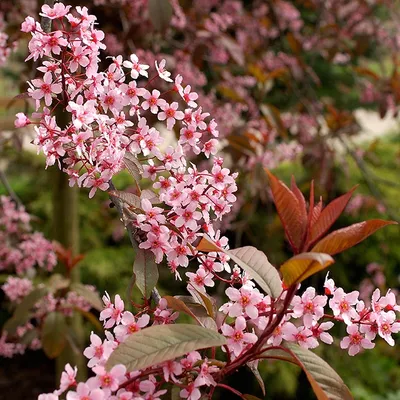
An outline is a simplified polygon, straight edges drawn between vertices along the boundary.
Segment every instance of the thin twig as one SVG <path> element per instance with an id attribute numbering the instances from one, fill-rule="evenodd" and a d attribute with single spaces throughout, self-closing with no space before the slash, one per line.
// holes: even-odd
<path id="1" fill-rule="evenodd" d="M 14 191 L 9 183 L 7 178 L 3 170 L 1 168 L 0 170 L 0 180 L 4 186 L 6 190 L 11 198 L 16 204 L 18 208 L 23 206 L 22 202 Z"/>

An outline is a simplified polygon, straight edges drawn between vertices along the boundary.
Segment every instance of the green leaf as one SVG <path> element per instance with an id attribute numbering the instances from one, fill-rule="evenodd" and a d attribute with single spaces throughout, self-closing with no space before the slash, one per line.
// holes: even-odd
<path id="1" fill-rule="evenodd" d="M 40 299 L 47 295 L 48 291 L 47 287 L 38 287 L 30 292 L 18 305 L 15 310 L 13 316 L 5 324 L 3 328 L 6 331 L 10 334 L 14 334 L 18 326 L 23 325 L 32 317 L 30 311 Z"/>
<path id="2" fill-rule="evenodd" d="M 268 260 L 267 256 L 262 252 L 251 246 L 246 246 L 240 248 L 224 251 L 237 264 L 248 273 L 250 277 L 256 281 L 264 291 L 276 299 L 282 291 L 282 283 L 277 270 Z"/>
<path id="3" fill-rule="evenodd" d="M 90 289 L 87 286 L 80 283 L 73 283 L 71 286 L 71 290 L 72 290 L 82 297 L 94 308 L 99 311 L 103 310 L 104 306 L 99 294 L 97 292 Z"/>
<path id="4" fill-rule="evenodd" d="M 149 17 L 151 22 L 156 30 L 163 32 L 169 27 L 172 16 L 173 8 L 168 0 L 149 0 L 148 3 Z"/>
<path id="5" fill-rule="evenodd" d="M 291 343 L 285 343 L 285 347 L 289 349 L 297 360 L 304 371 L 318 399 L 319 400 L 351 400 L 353 398 L 348 388 L 340 377 L 327 363 L 314 353 L 295 344 Z"/>
<path id="6" fill-rule="evenodd" d="M 142 330 L 131 335 L 113 351 L 105 366 L 109 369 L 118 364 L 124 364 L 129 372 L 141 369 L 183 356 L 187 353 L 193 351 L 216 346 L 223 346 L 226 342 L 225 337 L 214 331 L 196 325 L 184 324 L 178 324 L 174 325 L 158 325 L 149 327 Z"/>
<path id="7" fill-rule="evenodd" d="M 41 339 L 44 352 L 50 359 L 55 358 L 61 354 L 67 342 L 66 334 L 67 330 L 67 326 L 65 317 L 62 313 L 58 312 L 51 312 L 45 318 L 42 330 L 42 335 Z"/>
<path id="8" fill-rule="evenodd" d="M 67 288 L 70 284 L 70 280 L 66 278 L 60 274 L 55 274 L 51 276 L 47 282 L 47 285 L 52 292 L 55 292 L 61 289 L 63 289 Z"/>
<path id="9" fill-rule="evenodd" d="M 141 292 L 145 298 L 150 298 L 152 290 L 156 286 L 159 276 L 157 264 L 155 262 L 153 253 L 151 251 L 142 249 L 139 248 L 137 252 L 133 267 L 133 272 L 136 278 L 136 284 Z"/>

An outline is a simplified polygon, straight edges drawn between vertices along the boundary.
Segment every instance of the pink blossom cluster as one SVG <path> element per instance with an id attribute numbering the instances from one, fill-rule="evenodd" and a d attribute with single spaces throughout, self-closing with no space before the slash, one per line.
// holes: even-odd
<path id="1" fill-rule="evenodd" d="M 60 312 L 69 318 L 76 309 L 87 312 L 91 309 L 91 305 L 84 297 L 73 291 L 69 290 L 65 295 L 58 294 L 50 292 L 41 299 L 30 305 L 31 312 L 28 316 L 27 322 L 23 323 L 16 328 L 15 332 L 10 333 L 3 330 L 0 341 L 0 357 L 12 357 L 16 354 L 23 354 L 27 349 L 36 350 L 41 349 L 40 333 L 41 325 L 46 316 L 50 313 L 56 311 Z M 34 285 L 31 279 L 15 277 L 10 275 L 1 287 L 10 303 L 12 308 L 16 308 L 21 301 L 34 290 L 45 287 L 42 285 Z M 87 285 L 87 290 L 95 290 L 92 286 Z M 32 338 L 29 340 L 25 339 L 28 337 Z"/>
<path id="2" fill-rule="evenodd" d="M 9 274 L 1 288 L 11 310 L 15 309 L 32 291 L 41 288 L 40 284 L 34 283 L 34 279 L 43 273 L 47 274 L 51 272 L 57 263 L 57 258 L 53 244 L 46 239 L 41 232 L 33 232 L 30 223 L 32 216 L 26 212 L 22 205 L 17 205 L 10 197 L 0 196 L 0 272 Z M 50 292 L 42 299 L 31 305 L 32 311 L 26 323 L 22 323 L 13 334 L 2 332 L 0 343 L 0 356 L 7 357 L 23 353 L 27 348 L 36 349 L 41 347 L 40 340 L 32 333 L 39 331 L 43 318 L 53 311 L 60 311 L 66 316 L 71 316 L 73 311 L 77 309 L 88 312 L 92 307 L 85 298 L 72 290 L 62 294 Z M 33 339 L 27 344 L 20 344 L 21 339 L 29 332 Z M 90 291 L 95 289 L 90 286 L 86 286 Z"/>
<path id="3" fill-rule="evenodd" d="M 0 68 L 4 66 L 6 63 L 9 57 L 16 48 L 17 44 L 16 42 L 10 42 L 10 39 L 8 34 L 4 32 L 6 25 L 6 23 L 5 23 L 3 14 L 0 11 Z"/>
<path id="4" fill-rule="evenodd" d="M 104 33 L 94 28 L 95 17 L 88 14 L 86 8 L 77 7 L 73 15 L 69 7 L 57 2 L 54 7 L 42 6 L 42 15 L 52 19 L 54 30 L 48 33 L 43 32 L 39 24 L 29 16 L 22 25 L 22 30 L 31 33 L 32 38 L 29 43 L 30 57 L 35 60 L 47 58 L 38 69 L 43 76 L 29 82 L 28 94 L 36 101 L 36 112 L 31 119 L 40 118 L 35 124 L 36 137 L 35 143 L 46 156 L 46 165 L 53 165 L 56 161 L 70 177 L 70 184 L 90 188 L 89 197 L 93 197 L 97 189 L 108 190 L 111 177 L 124 167 L 124 156 L 131 155 L 143 169 L 143 177 L 151 180 L 160 200 L 167 208 L 155 207 L 149 198 L 142 198 L 131 212 L 132 223 L 144 233 L 147 239 L 140 244 L 140 248 L 152 250 L 158 263 L 166 257 L 171 269 L 188 265 L 189 256 L 194 254 L 193 246 L 203 225 L 209 225 L 229 212 L 236 199 L 235 175 L 223 166 L 222 158 L 213 158 L 211 170 L 198 170 L 196 166 L 186 161 L 187 154 L 203 155 L 206 159 L 216 154 L 219 134 L 216 123 L 196 102 L 198 95 L 192 91 L 190 85 L 182 86 L 182 78 L 179 74 L 172 81 L 171 74 L 165 67 L 165 60 L 155 64 L 157 74 L 144 85 L 139 82 L 148 78 L 149 66 L 141 63 L 134 53 L 126 61 L 120 56 L 114 57 L 105 72 L 98 72 L 99 52 L 105 47 L 102 43 Z M 168 132 L 174 129 L 179 136 L 176 146 L 161 147 L 164 138 L 157 127 L 164 123 Z M 56 109 L 62 107 L 68 112 L 68 123 L 63 127 L 58 126 Z M 151 86 L 160 80 L 170 83 L 170 89 L 163 93 Z M 17 116 L 17 125 L 22 126 L 32 121 L 20 112 Z"/>
<path id="5" fill-rule="evenodd" d="M 96 375 L 85 382 L 76 383 L 76 370 L 67 365 L 61 379 L 60 389 L 49 395 L 51 399 L 56 399 L 67 390 L 67 399 L 77 399 L 91 394 L 95 399 L 159 399 L 166 393 L 166 384 L 178 385 L 180 398 L 198 400 L 205 389 L 212 392 L 220 377 L 221 368 L 199 352 L 190 352 L 186 356 L 155 365 L 142 370 L 127 371 L 124 365 L 116 365 L 109 370 L 105 370 L 105 364 L 115 349 L 129 337 L 139 331 L 153 325 L 162 324 L 173 324 L 179 315 L 168 307 L 166 299 L 162 298 L 155 309 L 144 308 L 135 314 L 125 308 L 124 301 L 117 294 L 113 303 L 107 293 L 103 298 L 104 308 L 100 315 L 106 331 L 104 340 L 92 332 L 89 345 L 83 353 L 88 359 L 88 365 Z M 390 345 L 394 345 L 392 334 L 400 331 L 400 326 L 396 314 L 400 309 L 393 292 L 389 291 L 383 297 L 378 288 L 373 293 L 370 307 L 360 300 L 358 291 L 347 293 L 341 288 L 337 288 L 333 280 L 327 277 L 324 284 L 325 295 L 318 295 L 313 287 L 307 288 L 302 295 L 293 296 L 282 320 L 267 337 L 267 344 L 264 349 L 280 347 L 284 341 L 295 343 L 304 348 L 313 349 L 321 343 L 331 344 L 335 341 L 329 332 L 336 322 L 342 322 L 346 325 L 347 334 L 340 342 L 340 347 L 347 350 L 352 357 L 363 349 L 372 349 L 375 345 L 374 341 L 378 335 Z M 228 301 L 219 308 L 226 317 L 217 322 L 216 329 L 227 338 L 227 343 L 223 348 L 228 358 L 228 365 L 246 356 L 268 330 L 271 323 L 282 311 L 281 306 L 289 292 L 285 288 L 277 299 L 258 291 L 254 284 L 238 267 L 234 267 L 231 276 L 231 283 L 225 291 Z M 189 292 L 207 286 L 202 280 L 190 279 L 188 287 Z M 324 313 L 327 306 L 332 310 L 330 314 Z M 211 264 L 211 256 L 205 263 Z"/>
<path id="6" fill-rule="evenodd" d="M 101 339 L 98 335 L 92 332 L 90 336 L 90 344 L 84 351 L 84 355 L 88 360 L 88 366 L 95 374 L 85 382 L 76 382 L 77 367 L 72 368 L 68 363 L 61 377 L 60 388 L 53 393 L 40 395 L 39 400 L 47 399 L 56 400 L 66 392 L 66 398 L 73 400 L 87 398 L 96 400 L 115 399 L 157 400 L 163 398 L 167 391 L 164 387 L 167 382 L 180 386 L 180 399 L 198 400 L 201 395 L 201 388 L 217 385 L 212 376 L 219 372 L 219 368 L 206 358 L 203 359 L 199 352 L 193 351 L 178 359 L 165 362 L 142 370 L 130 372 L 122 365 L 116 365 L 109 370 L 105 370 L 105 364 L 114 350 L 129 337 L 139 331 L 151 325 L 172 324 L 179 315 L 168 308 L 166 299 L 162 299 L 154 310 L 147 312 L 141 311 L 135 314 L 125 309 L 124 301 L 117 294 L 113 303 L 109 296 L 105 295 L 103 299 L 105 307 L 100 316 L 100 320 L 104 322 L 105 331 L 105 339 Z M 188 376 L 193 376 L 193 380 L 187 379 Z"/>
<path id="7" fill-rule="evenodd" d="M 50 272 L 58 262 L 52 244 L 39 232 L 33 232 L 29 223 L 31 219 L 30 215 L 26 212 L 23 206 L 17 206 L 10 197 L 0 196 L 0 271 L 15 272 L 21 276 L 27 273 L 32 273 L 36 267 Z"/>

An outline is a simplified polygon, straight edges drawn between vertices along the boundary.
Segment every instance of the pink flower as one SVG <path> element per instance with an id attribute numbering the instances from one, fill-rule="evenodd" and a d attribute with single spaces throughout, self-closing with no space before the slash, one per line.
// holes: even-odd
<path id="1" fill-rule="evenodd" d="M 394 312 L 390 312 L 383 315 L 379 315 L 377 319 L 378 331 L 379 336 L 381 336 L 390 346 L 394 346 L 395 343 L 393 338 L 391 337 L 392 333 L 398 333 L 400 330 L 400 323 L 396 322 L 396 317 Z"/>
<path id="2" fill-rule="evenodd" d="M 165 103 L 161 105 L 161 107 L 160 108 L 164 111 L 159 112 L 158 117 L 159 120 L 162 121 L 166 120 L 167 124 L 167 129 L 171 130 L 175 124 L 176 120 L 181 120 L 184 118 L 184 114 L 182 111 L 178 111 L 178 103 L 176 102 L 169 104 L 166 101 Z"/>
<path id="3" fill-rule="evenodd" d="M 62 92 L 62 88 L 61 84 L 57 83 L 53 83 L 52 76 L 50 72 L 46 72 L 43 77 L 43 80 L 39 79 L 33 79 L 32 84 L 30 88 L 28 88 L 28 92 L 33 99 L 38 100 L 44 97 L 46 106 L 50 106 L 53 100 L 52 98 L 52 94 L 59 94 Z"/>
<path id="4" fill-rule="evenodd" d="M 23 113 L 17 113 L 16 115 L 16 119 L 14 124 L 16 128 L 21 128 L 31 124 L 31 122 L 27 116 Z"/>
<path id="5" fill-rule="evenodd" d="M 108 329 L 112 327 L 116 324 L 118 325 L 123 317 L 121 315 L 124 310 L 124 302 L 118 294 L 115 297 L 115 304 L 109 302 L 105 309 L 101 311 L 99 319 L 100 321 L 104 321 L 109 320 L 105 323 L 104 328 Z"/>
<path id="6" fill-rule="evenodd" d="M 201 393 L 197 386 L 196 388 L 195 382 L 190 384 L 186 388 L 181 390 L 180 393 L 180 397 L 189 400 L 199 400 L 201 396 Z"/>
<path id="7" fill-rule="evenodd" d="M 166 220 L 165 216 L 163 214 L 164 209 L 157 207 L 153 207 L 151 203 L 148 199 L 143 199 L 142 198 L 141 203 L 142 208 L 145 213 L 143 214 L 139 214 L 137 217 L 137 222 L 142 223 L 142 222 L 146 222 L 152 224 L 164 224 Z"/>
<path id="8" fill-rule="evenodd" d="M 227 343 L 228 347 L 232 350 L 237 357 L 243 350 L 248 345 L 254 344 L 257 340 L 257 336 L 252 333 L 245 333 L 243 332 L 246 327 L 246 321 L 244 317 L 241 316 L 236 319 L 234 328 L 226 324 L 222 325 L 221 330 L 223 334 L 228 338 Z"/>
<path id="9" fill-rule="evenodd" d="M 61 31 L 57 31 L 49 35 L 48 35 L 43 38 L 43 42 L 44 48 L 43 46 L 44 54 L 49 55 L 50 57 L 51 53 L 58 55 L 61 53 L 61 47 L 63 47 L 67 46 L 68 42 L 63 36 L 63 34 Z"/>
<path id="10" fill-rule="evenodd" d="M 137 56 L 134 54 L 130 54 L 130 60 L 132 61 L 124 61 L 123 64 L 124 67 L 131 69 L 131 78 L 136 79 L 141 75 L 148 78 L 148 74 L 147 69 L 149 69 L 149 66 L 144 64 L 139 64 L 139 60 Z"/>
<path id="11" fill-rule="evenodd" d="M 324 322 L 320 324 L 316 322 L 313 323 L 313 325 L 311 329 L 314 336 L 315 337 L 323 342 L 327 344 L 332 344 L 333 342 L 333 338 L 329 333 L 325 332 L 330 329 L 334 326 L 334 323 L 329 321 L 330 322 Z"/>
<path id="12" fill-rule="evenodd" d="M 103 366 L 97 366 L 92 369 L 97 374 L 96 381 L 101 387 L 105 389 L 109 389 L 112 391 L 116 391 L 121 383 L 122 383 L 126 380 L 125 375 L 126 371 L 126 367 L 120 364 L 114 366 L 108 373 Z"/>
<path id="13" fill-rule="evenodd" d="M 46 17 L 50 19 L 56 19 L 61 18 L 67 15 L 68 14 L 71 7 L 70 5 L 66 6 L 62 3 L 58 2 L 54 4 L 53 8 L 46 4 L 42 6 L 40 16 L 42 16 Z"/>
<path id="14" fill-rule="evenodd" d="M 160 97 L 160 93 L 158 90 L 154 89 L 151 94 L 150 92 L 146 90 L 147 91 L 143 94 L 143 98 L 146 100 L 141 104 L 142 109 L 145 110 L 151 109 L 150 110 L 153 114 L 157 114 L 158 110 L 158 107 L 160 107 L 165 104 L 165 100 L 161 98 Z"/>
<path id="15" fill-rule="evenodd" d="M 351 319 L 357 318 L 357 314 L 356 310 L 352 307 L 358 303 L 359 291 L 354 291 L 348 294 L 345 293 L 341 287 L 335 290 L 333 297 L 329 301 L 329 305 L 333 312 L 336 317 L 341 317 L 347 325 L 351 325 Z"/>
<path id="16" fill-rule="evenodd" d="M 31 280 L 24 278 L 20 278 L 9 276 L 6 282 L 1 287 L 5 294 L 9 299 L 17 304 L 21 302 L 23 298 L 27 296 L 32 290 L 33 286 Z"/>
<path id="17" fill-rule="evenodd" d="M 196 230 L 198 224 L 197 222 L 202 218 L 202 214 L 195 209 L 197 208 L 195 203 L 191 203 L 185 208 L 179 208 L 175 210 L 178 217 L 175 221 L 175 226 L 179 228 L 183 226 L 188 229 Z"/>
<path id="18" fill-rule="evenodd" d="M 325 279 L 324 286 L 325 291 L 325 295 L 333 295 L 336 289 L 335 284 L 333 280 L 334 279 L 328 279 L 329 273 L 330 272 L 328 272 Z"/>
<path id="19" fill-rule="evenodd" d="M 349 356 L 353 356 L 360 352 L 362 348 L 371 349 L 375 347 L 375 344 L 368 339 L 364 338 L 362 334 L 360 333 L 357 324 L 352 324 L 347 327 L 347 332 L 349 336 L 344 337 L 340 343 L 340 347 L 343 349 L 348 349 Z"/>
<path id="20" fill-rule="evenodd" d="M 201 291 L 204 291 L 204 286 L 213 287 L 215 284 L 213 280 L 213 275 L 202 268 L 200 267 L 197 271 L 196 273 L 187 272 L 186 275 L 190 280 L 190 283 L 195 287 Z"/>
<path id="21" fill-rule="evenodd" d="M 82 382 L 78 383 L 76 391 L 70 391 L 67 393 L 66 400 L 101 400 L 105 399 L 105 394 L 100 388 L 96 387 L 95 381 L 88 380 L 87 384 Z"/>
<path id="22" fill-rule="evenodd" d="M 151 232 L 147 233 L 147 241 L 140 243 L 139 247 L 143 249 L 150 249 L 154 254 L 156 263 L 160 263 L 162 260 L 164 255 L 168 251 L 169 247 L 168 240 L 168 236 L 165 234 L 157 235 Z"/>
<path id="23" fill-rule="evenodd" d="M 314 336 L 313 337 L 313 332 L 309 329 L 303 326 L 297 327 L 289 322 L 284 325 L 282 329 L 283 335 L 283 339 L 292 342 L 296 342 L 302 347 L 307 349 L 314 348 L 318 346 L 318 342 Z"/>
<path id="24" fill-rule="evenodd" d="M 225 292 L 231 301 L 231 302 L 224 305 L 219 309 L 225 313 L 227 313 L 231 317 L 238 317 L 244 314 L 253 319 L 258 318 L 258 310 L 257 305 L 262 299 L 262 295 L 258 290 L 248 286 L 243 286 L 242 288 L 238 289 L 232 287 L 228 288 Z"/>
<path id="25" fill-rule="evenodd" d="M 128 311 L 123 313 L 121 321 L 121 325 L 118 325 L 114 330 L 115 335 L 118 341 L 122 342 L 130 335 L 138 331 L 147 326 L 150 320 L 150 316 L 148 314 L 144 314 L 136 320 L 132 313 Z"/>
<path id="26" fill-rule="evenodd" d="M 160 63 L 159 66 L 156 60 L 155 62 L 155 66 L 158 74 L 160 78 L 168 82 L 172 82 L 174 81 L 170 78 L 171 74 L 170 72 L 165 69 L 166 61 L 164 58 Z"/>
<path id="27" fill-rule="evenodd" d="M 64 370 L 61 375 L 60 386 L 59 390 L 57 392 L 58 395 L 60 395 L 67 389 L 72 386 L 75 386 L 76 384 L 77 367 L 73 368 L 72 368 L 70 364 L 66 364 L 65 368 L 65 372 Z"/>
<path id="28" fill-rule="evenodd" d="M 110 355 L 116 346 L 116 342 L 106 339 L 103 343 L 99 336 L 92 332 L 90 336 L 90 340 L 91 342 L 90 346 L 85 349 L 83 353 L 84 356 L 89 359 L 88 366 L 90 369 L 96 365 L 103 365 L 108 359 Z"/>
<path id="29" fill-rule="evenodd" d="M 316 296 L 315 289 L 309 286 L 302 296 L 295 296 L 292 301 L 293 311 L 293 316 L 296 318 L 303 317 L 304 324 L 307 328 L 311 327 L 314 320 L 316 321 L 320 319 L 324 314 L 324 307 L 327 302 L 327 296 Z"/>

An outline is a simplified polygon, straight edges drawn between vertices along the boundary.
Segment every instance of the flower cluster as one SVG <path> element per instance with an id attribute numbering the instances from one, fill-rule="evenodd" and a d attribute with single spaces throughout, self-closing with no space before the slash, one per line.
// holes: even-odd
<path id="1" fill-rule="evenodd" d="M 10 39 L 8 34 L 4 32 L 6 24 L 5 23 L 3 14 L 0 11 L 0 67 L 3 67 L 7 61 L 12 52 L 16 49 L 17 43 L 15 42 L 10 43 Z"/>
<path id="2" fill-rule="evenodd" d="M 10 197 L 0 196 L 0 271 L 14 272 L 21 276 L 28 273 L 32 275 L 37 267 L 47 271 L 52 271 L 57 261 L 56 255 L 51 242 L 44 238 L 43 234 L 39 232 L 33 232 L 29 224 L 31 217 L 25 210 L 23 206 L 17 206 Z"/>
<path id="3" fill-rule="evenodd" d="M 134 53 L 126 61 L 120 56 L 114 57 L 105 72 L 99 72 L 99 53 L 103 46 L 104 33 L 94 28 L 95 17 L 88 14 L 86 8 L 76 7 L 74 15 L 69 7 L 57 2 L 53 8 L 42 6 L 42 14 L 53 21 L 54 30 L 48 33 L 42 30 L 39 23 L 28 17 L 22 25 L 22 30 L 31 34 L 28 59 L 46 59 L 38 69 L 42 76 L 29 82 L 28 94 L 36 101 L 36 111 L 30 120 L 24 114 L 17 114 L 16 126 L 22 126 L 35 120 L 36 146 L 46 155 L 47 165 L 59 164 L 70 177 L 70 184 L 90 188 L 89 197 L 93 197 L 97 189 L 108 190 L 111 177 L 123 168 L 128 156 L 133 157 L 144 177 L 154 181 L 153 187 L 158 191 L 158 197 L 153 194 L 153 202 L 161 201 L 166 207 L 154 207 L 150 198 L 141 198 L 130 214 L 131 222 L 147 236 L 139 246 L 143 249 L 149 249 L 155 254 L 157 264 L 165 257 L 173 270 L 180 266 L 186 267 L 202 225 L 208 225 L 228 213 L 236 199 L 233 193 L 237 190 L 234 174 L 222 166 L 222 159 L 214 157 L 211 170 L 198 170 L 196 166 L 186 162 L 187 154 L 203 155 L 208 158 L 216 153 L 218 132 L 215 121 L 195 103 L 198 96 L 189 86 L 183 87 L 180 74 L 172 81 L 170 72 L 165 69 L 165 60 L 155 64 L 157 74 L 142 85 L 142 81 L 148 78 L 149 66 L 141 63 Z M 176 146 L 161 146 L 165 140 L 160 131 L 162 127 L 170 137 L 173 129 L 180 135 Z M 170 84 L 170 89 L 163 93 L 150 86 L 161 80 Z M 63 125 L 56 109 L 66 109 L 68 118 Z"/>
<path id="4" fill-rule="evenodd" d="M 57 258 L 54 246 L 39 232 L 33 232 L 30 223 L 32 216 L 26 212 L 22 205 L 17 205 L 10 197 L 0 196 L 0 271 L 8 276 L 1 288 L 7 301 L 7 307 L 11 310 L 17 309 L 19 304 L 33 291 L 43 290 L 45 286 L 36 282 L 39 275 L 51 273 L 57 262 Z M 91 306 L 85 298 L 73 291 L 59 292 L 56 284 L 42 299 L 37 299 L 25 309 L 33 311 L 18 321 L 17 325 L 2 333 L 0 341 L 0 356 L 11 357 L 15 354 L 22 354 L 27 348 L 38 349 L 42 346 L 38 336 L 41 323 L 48 314 L 57 310 L 66 316 L 71 316 L 74 310 L 78 309 L 86 312 L 90 310 Z M 60 281 L 60 275 L 53 275 L 54 282 Z M 93 287 L 87 286 L 87 290 L 94 291 Z M 65 289 L 67 284 L 60 288 Z"/>
<path id="5" fill-rule="evenodd" d="M 176 320 L 179 314 L 169 309 L 165 299 L 161 299 L 157 307 L 153 310 L 147 312 L 141 311 L 134 315 L 125 309 L 124 301 L 117 294 L 113 303 L 109 296 L 105 295 L 103 299 L 105 307 L 100 316 L 100 320 L 105 322 L 106 337 L 103 341 L 98 335 L 92 332 L 90 336 L 90 345 L 84 350 L 84 355 L 88 360 L 88 366 L 93 372 L 95 376 L 90 378 L 85 382 L 76 382 L 77 368 L 72 368 L 68 363 L 61 377 L 60 388 L 53 393 L 39 396 L 39 400 L 46 399 L 56 400 L 66 391 L 66 399 L 80 399 L 84 397 L 97 400 L 114 399 L 149 399 L 156 400 L 161 398 L 167 391 L 164 387 L 166 383 L 172 383 L 180 386 L 180 398 L 196 400 L 201 397 L 200 387 L 209 387 L 216 384 L 212 376 L 219 372 L 219 368 L 206 358 L 204 360 L 198 351 L 193 351 L 178 359 L 165 362 L 140 371 L 128 372 L 123 365 L 116 365 L 108 371 L 105 368 L 105 364 L 114 350 L 129 337 L 142 329 L 152 325 L 171 324 Z"/>

